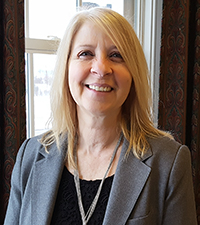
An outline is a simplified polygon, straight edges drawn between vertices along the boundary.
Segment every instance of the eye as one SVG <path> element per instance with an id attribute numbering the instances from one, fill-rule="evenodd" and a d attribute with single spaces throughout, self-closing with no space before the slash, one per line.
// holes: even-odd
<path id="1" fill-rule="evenodd" d="M 110 57 L 112 61 L 121 62 L 125 61 L 123 59 L 123 58 L 119 52 L 114 52 L 110 54 Z"/>
<path id="2" fill-rule="evenodd" d="M 112 52 L 111 57 L 115 57 L 122 58 L 121 54 L 119 53 L 113 53 Z"/>
<path id="3" fill-rule="evenodd" d="M 80 58 L 86 58 L 94 56 L 94 54 L 90 51 L 83 51 L 79 53 L 78 56 Z"/>

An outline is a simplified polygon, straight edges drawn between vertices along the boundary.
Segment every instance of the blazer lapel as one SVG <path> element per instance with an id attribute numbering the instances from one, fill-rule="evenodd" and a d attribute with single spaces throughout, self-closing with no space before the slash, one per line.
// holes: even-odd
<path id="1" fill-rule="evenodd" d="M 58 150 L 55 143 L 49 148 L 49 153 L 45 153 L 44 148 L 41 148 L 39 153 L 38 158 L 33 169 L 33 178 L 31 198 L 32 223 L 30 224 L 36 225 L 40 224 L 41 225 L 49 224 L 50 222 L 57 194 L 58 189 L 64 166 L 64 156 L 65 150 L 65 146 Z"/>
<path id="2" fill-rule="evenodd" d="M 125 154 L 127 150 L 128 146 L 127 140 L 124 141 L 121 154 L 116 172 L 114 178 L 107 207 L 104 219 L 103 225 L 125 224 L 130 214 L 133 209 L 138 198 L 149 176 L 151 169 L 140 160 L 135 157 L 131 152 L 128 157 L 129 158 L 125 158 Z M 145 156 L 145 159 L 153 154 L 151 152 L 150 149 Z"/>

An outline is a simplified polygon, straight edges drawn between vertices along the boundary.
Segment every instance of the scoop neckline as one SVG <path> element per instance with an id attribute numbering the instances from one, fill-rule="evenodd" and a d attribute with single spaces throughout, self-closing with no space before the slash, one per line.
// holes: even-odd
<path id="1" fill-rule="evenodd" d="M 85 182 L 89 183 L 94 182 L 101 182 L 102 179 L 90 180 L 83 179 L 79 178 L 81 182 Z M 70 175 L 70 176 L 74 177 L 74 175 L 70 172 L 66 166 L 64 166 L 64 168 Z M 114 177 L 114 173 L 113 175 L 106 177 L 105 180 L 113 179 Z"/>

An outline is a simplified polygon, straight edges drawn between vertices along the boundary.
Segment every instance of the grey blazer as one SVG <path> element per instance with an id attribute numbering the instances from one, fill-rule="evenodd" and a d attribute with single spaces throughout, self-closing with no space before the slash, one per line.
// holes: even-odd
<path id="1" fill-rule="evenodd" d="M 158 139 L 150 139 L 149 142 L 151 147 L 140 161 L 131 152 L 126 159 L 125 154 L 128 147 L 128 142 L 124 139 L 122 150 L 112 186 L 104 219 L 103 225 L 196 225 L 197 223 L 192 182 L 190 153 L 187 147 L 167 138 L 162 138 Z M 66 152 L 66 144 L 63 144 L 59 152 L 54 143 L 47 154 L 38 140 L 38 136 L 25 141 L 20 148 L 12 175 L 11 187 L 11 191 L 8 208 L 4 224 L 7 225 L 45 225 L 50 224 L 61 176 L 64 166 L 64 156 Z M 66 139 L 63 143 L 67 143 Z"/>

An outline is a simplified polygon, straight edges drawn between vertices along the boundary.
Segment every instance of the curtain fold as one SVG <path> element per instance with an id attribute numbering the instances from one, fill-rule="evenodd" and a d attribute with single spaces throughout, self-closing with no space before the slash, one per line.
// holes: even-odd
<path id="1" fill-rule="evenodd" d="M 187 91 L 186 93 L 187 85 L 187 63 L 188 29 L 188 20 L 187 20 L 189 12 L 189 0 L 185 1 L 176 0 L 174 1 L 163 0 L 163 10 L 162 31 L 162 35 L 161 56 L 160 79 L 159 117 L 159 125 L 162 129 L 171 131 L 175 137 L 177 141 L 185 143 L 186 110 L 186 103 Z"/>
<path id="2" fill-rule="evenodd" d="M 190 36 L 189 43 L 191 44 L 190 49 L 194 51 L 189 54 L 188 67 L 188 95 L 192 97 L 187 99 L 192 102 L 188 106 L 188 127 L 187 137 L 188 135 L 187 144 L 189 145 L 192 152 L 192 157 L 194 181 L 194 185 L 196 200 L 198 222 L 200 225 L 200 1 L 198 0 L 190 3 L 190 28 L 191 26 L 190 32 Z"/>
<path id="3" fill-rule="evenodd" d="M 3 223 L 5 213 L 8 201 L 10 189 L 10 179 L 16 156 L 19 147 L 26 137 L 26 124 L 25 101 L 25 68 L 24 49 L 25 51 L 24 42 L 24 4 L 23 0 L 0 0 L 0 111 L 0 173 L 1 177 L 0 188 L 0 224 Z"/>
<path id="4" fill-rule="evenodd" d="M 171 131 L 177 141 L 187 145 L 191 151 L 194 187 L 197 211 L 198 223 L 200 225 L 200 101 L 199 97 L 200 93 L 200 0 L 176 0 L 172 1 L 168 0 L 163 0 L 163 14 L 162 25 L 160 77 L 159 116 L 159 128 L 166 130 Z"/>

